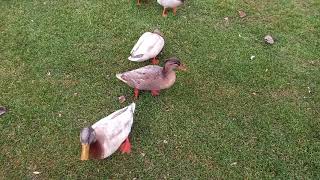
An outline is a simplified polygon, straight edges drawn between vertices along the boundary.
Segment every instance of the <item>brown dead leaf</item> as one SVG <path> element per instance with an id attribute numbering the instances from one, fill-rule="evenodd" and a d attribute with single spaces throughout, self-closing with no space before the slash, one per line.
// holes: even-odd
<path id="1" fill-rule="evenodd" d="M 123 96 L 120 96 L 118 97 L 119 101 L 121 104 L 125 102 L 126 100 L 125 96 L 121 95 Z"/>
<path id="2" fill-rule="evenodd" d="M 241 10 L 238 11 L 240 18 L 243 18 L 247 16 L 245 12 Z"/>
<path id="3" fill-rule="evenodd" d="M 269 44 L 274 44 L 274 40 L 272 36 L 270 35 L 266 35 L 264 38 L 265 42 Z"/>
<path id="4" fill-rule="evenodd" d="M 237 165 L 237 162 L 233 162 L 232 164 L 231 162 L 231 166 Z"/>

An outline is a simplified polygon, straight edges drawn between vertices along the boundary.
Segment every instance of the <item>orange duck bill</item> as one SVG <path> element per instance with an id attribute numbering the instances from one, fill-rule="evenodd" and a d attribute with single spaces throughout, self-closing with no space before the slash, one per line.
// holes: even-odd
<path id="1" fill-rule="evenodd" d="M 89 160 L 89 153 L 90 145 L 88 144 L 82 144 L 81 159 L 83 161 L 85 160 Z"/>
<path id="2" fill-rule="evenodd" d="M 187 71 L 187 66 L 186 65 L 181 63 L 180 66 L 177 67 L 177 70 L 186 71 Z"/>

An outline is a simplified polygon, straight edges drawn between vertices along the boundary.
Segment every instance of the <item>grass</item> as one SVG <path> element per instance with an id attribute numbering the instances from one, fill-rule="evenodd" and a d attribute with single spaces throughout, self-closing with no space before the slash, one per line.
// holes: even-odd
<path id="1" fill-rule="evenodd" d="M 232 0 L 221 1 L 213 0 L 189 1 L 178 11 L 178 16 L 172 17 L 172 11 L 166 19 L 161 17 L 162 8 L 154 1 L 147 1 L 139 8 L 125 0 L 117 1 L 30 1 L 2 0 L 0 4 L 0 105 L 8 107 L 9 112 L 0 119 L 1 138 L 0 175 L 6 179 L 59 179 L 63 178 L 158 179 L 176 178 L 191 179 L 195 178 L 202 179 L 216 178 L 227 179 L 319 179 L 320 157 L 320 87 L 320 3 L 316 0 L 283 0 L 279 1 L 247 0 L 240 1 Z M 171 89 L 163 91 L 159 97 L 154 98 L 148 93 L 142 93 L 138 102 L 131 138 L 134 152 L 128 156 L 117 153 L 103 161 L 80 162 L 79 130 L 83 127 L 89 125 L 123 106 L 118 101 L 117 96 L 124 95 L 129 97 L 127 103 L 131 102 L 132 90 L 114 77 L 116 73 L 143 66 L 149 63 L 133 63 L 126 60 L 131 48 L 141 34 L 159 27 L 165 35 L 166 45 L 160 60 L 173 56 L 179 57 L 189 68 L 189 72 L 178 72 L 177 82 Z M 269 33 L 277 39 L 275 45 L 266 45 L 262 39 Z M 248 15 L 244 18 L 238 18 L 238 10 L 244 10 Z M 33 171 L 40 171 L 40 175 L 34 175 Z M 230 17 L 227 22 L 223 17 Z"/>

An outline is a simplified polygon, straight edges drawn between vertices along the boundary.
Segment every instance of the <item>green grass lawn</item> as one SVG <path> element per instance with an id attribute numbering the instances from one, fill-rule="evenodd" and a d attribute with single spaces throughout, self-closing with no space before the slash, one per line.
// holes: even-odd
<path id="1" fill-rule="evenodd" d="M 133 0 L 130 4 L 127 0 L 87 1 L 1 0 L 0 6 L 0 105 L 10 109 L 0 120 L 1 135 L 0 144 L 0 176 L 6 179 L 45 179 L 78 178 L 145 179 L 190 178 L 257 179 L 263 178 L 296 179 L 320 179 L 320 158 L 320 0 L 207 0 L 187 1 L 174 18 L 171 10 L 167 18 L 161 18 L 162 7 L 153 0 L 146 1 L 138 8 Z M 114 77 L 117 73 L 143 66 L 150 62 L 136 63 L 127 60 L 130 50 L 141 34 L 159 27 L 166 37 L 166 46 L 160 57 L 162 66 L 164 58 L 178 56 L 188 67 L 188 72 L 177 72 L 177 82 L 172 88 L 161 92 L 160 97 L 152 97 L 149 92 L 142 93 L 138 101 L 131 137 L 133 152 L 129 155 L 122 155 L 118 152 L 106 160 L 81 162 L 79 137 L 80 129 L 95 122 L 112 112 L 130 103 L 134 91 Z M 263 36 L 270 34 L 277 40 L 273 45 L 264 44 Z M 122 95 L 127 95 L 127 102 L 121 105 L 117 98 Z M 247 17 L 239 18 L 238 9 L 247 12 Z M 33 171 L 40 171 L 36 176 Z"/>

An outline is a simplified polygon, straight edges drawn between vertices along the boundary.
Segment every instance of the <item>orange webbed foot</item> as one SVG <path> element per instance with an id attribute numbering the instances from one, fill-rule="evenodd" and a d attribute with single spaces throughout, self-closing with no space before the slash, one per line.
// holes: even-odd
<path id="1" fill-rule="evenodd" d="M 160 94 L 160 90 L 151 90 L 152 97 L 153 96 L 158 96 Z"/>
<path id="2" fill-rule="evenodd" d="M 177 7 L 175 7 L 174 9 L 173 7 L 173 13 L 175 17 L 177 11 Z"/>
<path id="3" fill-rule="evenodd" d="M 158 59 L 157 60 L 155 56 L 151 61 L 152 64 L 154 65 L 158 65 L 159 64 L 159 60 Z"/>
<path id="4" fill-rule="evenodd" d="M 139 89 L 135 88 L 134 89 L 134 100 L 137 100 L 139 95 Z"/>
<path id="5" fill-rule="evenodd" d="M 119 150 L 123 155 L 125 153 L 130 154 L 131 152 L 131 146 L 128 136 L 126 139 L 121 145 L 119 149 Z"/>
<path id="6" fill-rule="evenodd" d="M 165 17 L 167 17 L 168 13 L 167 15 L 167 11 L 165 7 L 163 10 L 162 16 Z"/>

